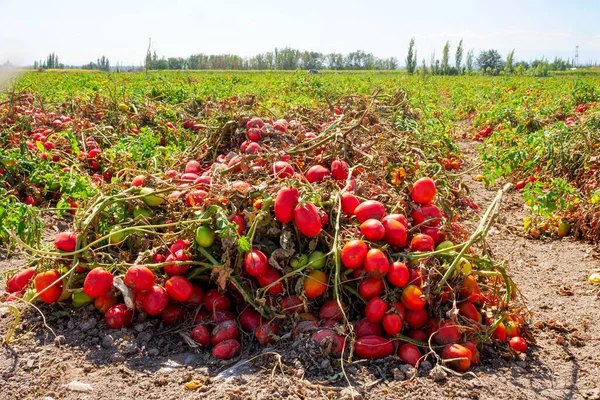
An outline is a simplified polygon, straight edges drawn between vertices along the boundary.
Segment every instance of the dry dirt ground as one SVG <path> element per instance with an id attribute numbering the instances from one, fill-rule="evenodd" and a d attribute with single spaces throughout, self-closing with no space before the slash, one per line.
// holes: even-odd
<path id="1" fill-rule="evenodd" d="M 0 347 L 0 394 L 1 399 L 179 399 L 205 398 L 210 399 L 345 399 L 457 398 L 490 399 L 600 399 L 600 298 L 596 289 L 586 283 L 587 276 L 600 266 L 592 246 L 568 238 L 531 240 L 521 236 L 522 219 L 528 214 L 518 193 L 511 192 L 504 199 L 500 219 L 487 237 L 496 258 L 507 260 L 512 274 L 533 314 L 531 331 L 537 343 L 531 344 L 526 355 L 517 359 L 506 359 L 492 349 L 482 352 L 482 365 L 473 369 L 474 375 L 462 377 L 449 376 L 436 382 L 430 377 L 431 363 L 427 363 L 419 370 L 417 379 L 408 380 L 412 369 L 393 358 L 369 362 L 359 361 L 344 367 L 352 388 L 340 372 L 340 362 L 323 356 L 310 339 L 288 339 L 276 347 L 267 349 L 243 348 L 241 359 L 228 363 L 215 361 L 207 352 L 193 350 L 178 336 L 155 321 L 137 321 L 130 327 L 119 331 L 108 330 L 93 308 L 73 311 L 56 306 L 43 309 L 52 332 L 43 326 L 40 314 L 28 313 L 19 325 L 15 340 L 8 346 Z M 483 210 L 496 194 L 496 190 L 487 190 L 472 178 L 479 173 L 476 168 L 464 175 L 481 210 L 470 214 L 466 223 L 474 226 Z M 13 318 L 6 309 L 0 308 L 0 334 L 5 334 Z M 462 143 L 468 161 L 464 171 L 476 160 L 477 151 L 472 143 Z M 75 392 L 64 387 L 73 380 L 91 385 L 91 392 Z M 0 261 L 0 272 L 20 266 L 18 259 Z M 201 383 L 196 390 L 186 389 L 185 383 Z"/>

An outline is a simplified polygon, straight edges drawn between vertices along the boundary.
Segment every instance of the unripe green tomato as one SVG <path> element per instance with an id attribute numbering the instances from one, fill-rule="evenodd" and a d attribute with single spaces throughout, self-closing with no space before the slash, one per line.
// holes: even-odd
<path id="1" fill-rule="evenodd" d="M 196 231 L 195 235 L 195 239 L 198 245 L 205 248 L 210 247 L 214 243 L 215 239 L 215 233 L 210 227 L 206 226 L 200 226 Z"/>
<path id="2" fill-rule="evenodd" d="M 152 211 L 141 207 L 135 207 L 133 211 L 134 220 L 135 219 L 143 219 L 147 218 L 148 219 L 152 217 Z"/>
<path id="3" fill-rule="evenodd" d="M 290 266 L 293 268 L 300 268 L 305 266 L 309 261 L 309 259 L 307 255 L 303 254 L 301 254 L 294 256 L 290 261 Z"/>
<path id="4" fill-rule="evenodd" d="M 140 194 L 145 195 L 147 196 L 142 197 L 142 199 L 147 205 L 151 207 L 155 207 L 159 206 L 164 202 L 164 198 L 157 195 L 152 194 L 154 191 L 150 188 L 145 188 L 147 187 L 140 189 Z"/>
<path id="5" fill-rule="evenodd" d="M 111 229 L 109 237 L 109 243 L 114 245 L 119 243 L 123 241 L 127 237 L 129 233 L 127 232 L 117 232 L 123 229 L 120 225 L 116 225 Z"/>
<path id="6" fill-rule="evenodd" d="M 311 266 L 315 269 L 322 269 L 326 264 L 326 254 L 320 251 L 316 251 L 310 254 L 308 259 Z"/>
<path id="7" fill-rule="evenodd" d="M 94 302 L 94 299 L 83 292 L 73 292 L 71 298 L 72 296 L 72 305 L 74 308 L 78 308 Z"/>

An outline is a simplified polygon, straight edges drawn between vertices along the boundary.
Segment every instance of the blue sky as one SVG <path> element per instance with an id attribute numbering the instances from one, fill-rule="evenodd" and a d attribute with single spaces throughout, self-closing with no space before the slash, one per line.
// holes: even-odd
<path id="1" fill-rule="evenodd" d="M 503 55 L 515 47 L 515 58 L 527 60 L 543 56 L 550 59 L 556 56 L 572 58 L 576 45 L 580 45 L 580 61 L 600 59 L 600 0 L 531 0 L 491 2 L 482 0 L 427 1 L 368 1 L 348 0 L 344 1 L 310 0 L 292 1 L 276 0 L 161 0 L 81 1 L 63 0 L 0 0 L 0 64 L 7 60 L 19 65 L 31 64 L 33 60 L 45 58 L 49 52 L 56 52 L 64 64 L 81 64 L 95 60 L 102 55 L 108 56 L 112 64 L 139 65 L 143 63 L 149 36 L 158 55 L 186 57 L 194 53 L 234 53 L 246 56 L 288 46 L 303 50 L 344 53 L 361 49 L 383 58 L 395 56 L 403 62 L 410 37 L 416 37 L 419 62 L 435 51 L 439 58 L 446 39 L 450 41 L 452 55 L 458 41 L 463 37 L 465 48 L 479 50 L 496 47 Z"/>

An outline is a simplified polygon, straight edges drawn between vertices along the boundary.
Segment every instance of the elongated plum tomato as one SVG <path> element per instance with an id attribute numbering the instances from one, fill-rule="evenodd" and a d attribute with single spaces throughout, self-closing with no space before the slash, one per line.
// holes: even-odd
<path id="1" fill-rule="evenodd" d="M 384 281 L 379 278 L 371 277 L 360 283 L 359 288 L 359 294 L 367 301 L 373 298 L 382 294 L 385 288 Z"/>
<path id="2" fill-rule="evenodd" d="M 341 251 L 341 260 L 345 267 L 349 268 L 354 269 L 358 268 L 362 266 L 365 259 L 369 250 L 367 245 L 361 240 L 353 240 L 344 245 Z"/>
<path id="3" fill-rule="evenodd" d="M 126 304 L 120 303 L 122 304 L 116 304 L 106 311 L 105 316 L 105 323 L 109 328 L 114 329 L 120 329 L 130 324 L 132 320 L 133 316 L 133 310 L 127 308 Z"/>
<path id="4" fill-rule="evenodd" d="M 206 292 L 204 298 L 204 302 L 206 310 L 211 313 L 215 311 L 220 311 L 229 310 L 231 307 L 231 299 L 225 294 L 221 293 L 215 289 L 211 289 Z"/>
<path id="5" fill-rule="evenodd" d="M 368 303 L 366 307 L 364 312 L 365 316 L 369 321 L 373 323 L 377 323 L 381 321 L 389 307 L 388 303 L 387 303 L 378 297 L 373 297 Z"/>
<path id="6" fill-rule="evenodd" d="M 462 338 L 461 329 L 462 329 L 460 325 L 452 321 L 446 321 L 441 323 L 440 323 L 438 331 L 434 335 L 434 339 L 438 344 L 445 345 L 458 342 Z"/>
<path id="7" fill-rule="evenodd" d="M 76 247 L 77 235 L 73 232 L 62 232 L 57 234 L 55 238 L 54 243 L 56 249 L 64 251 L 71 252 L 75 251 Z"/>
<path id="8" fill-rule="evenodd" d="M 117 303 L 117 299 L 116 296 L 110 293 L 108 293 L 95 299 L 94 304 L 95 308 L 102 314 L 105 314 L 111 307 Z"/>
<path id="9" fill-rule="evenodd" d="M 63 281 L 60 274 L 57 270 L 49 270 L 36 275 L 34 279 L 35 288 L 39 298 L 46 303 L 49 304 L 56 302 L 61 296 L 63 292 Z"/>
<path id="10" fill-rule="evenodd" d="M 265 346 L 273 341 L 273 336 L 278 335 L 279 333 L 279 326 L 275 322 L 271 321 L 269 322 L 265 322 L 260 324 L 254 331 L 255 336 L 261 345 Z"/>
<path id="11" fill-rule="evenodd" d="M 427 325 L 429 321 L 429 312 L 424 308 L 419 310 L 415 311 L 407 309 L 405 313 L 405 320 L 409 328 L 414 329 L 420 329 Z"/>
<path id="12" fill-rule="evenodd" d="M 420 251 L 425 252 L 434 250 L 435 244 L 434 240 L 429 235 L 421 234 L 416 234 L 411 241 L 410 247 L 411 251 Z"/>
<path id="13" fill-rule="evenodd" d="M 464 347 L 468 349 L 471 353 L 471 357 L 470 361 L 471 365 L 476 365 L 480 364 L 480 355 L 479 351 L 476 346 L 472 341 L 467 341 L 464 345 Z"/>
<path id="14" fill-rule="evenodd" d="M 321 231 L 322 225 L 321 217 L 317 208 L 313 203 L 306 203 L 303 205 L 298 205 L 294 210 L 294 221 L 299 231 L 306 236 L 310 237 L 318 235 Z"/>
<path id="15" fill-rule="evenodd" d="M 215 346 L 224 340 L 237 339 L 239 335 L 239 330 L 237 325 L 235 321 L 231 320 L 227 320 L 220 323 L 215 326 L 212 331 L 211 336 L 211 341 L 214 347 Z"/>
<path id="16" fill-rule="evenodd" d="M 386 275 L 389 269 L 389 261 L 387 255 L 378 249 L 370 249 L 365 257 L 364 266 L 364 270 L 368 275 L 380 278 Z"/>
<path id="17" fill-rule="evenodd" d="M 480 313 L 479 313 L 473 303 L 467 301 L 460 304 L 460 305 L 458 309 L 459 315 L 477 322 L 480 323 L 482 322 L 482 317 Z"/>
<path id="18" fill-rule="evenodd" d="M 383 327 L 387 334 L 391 335 L 395 335 L 401 332 L 402 328 L 403 321 L 401 316 L 395 313 L 390 313 L 383 316 L 382 323 Z"/>
<path id="19" fill-rule="evenodd" d="M 185 172 L 187 173 L 191 173 L 198 174 L 201 172 L 201 166 L 199 162 L 195 160 L 191 160 L 186 164 L 185 168 Z"/>
<path id="20" fill-rule="evenodd" d="M 414 344 L 408 343 L 401 346 L 398 350 L 398 356 L 401 360 L 414 367 L 422 356 L 420 352 Z"/>
<path id="21" fill-rule="evenodd" d="M 13 293 L 18 292 L 24 289 L 29 283 L 33 278 L 35 274 L 35 267 L 30 267 L 13 275 L 6 283 L 6 291 L 9 293 Z"/>
<path id="22" fill-rule="evenodd" d="M 323 272 L 318 270 L 314 270 L 308 275 L 304 281 L 304 290 L 306 297 L 311 298 L 315 298 L 320 296 L 326 291 L 328 282 L 328 276 Z"/>
<path id="23" fill-rule="evenodd" d="M 355 214 L 355 210 L 358 206 L 360 204 L 360 200 L 354 195 L 350 193 L 343 193 L 341 196 L 341 206 L 343 213 L 348 216 L 352 216 Z"/>
<path id="24" fill-rule="evenodd" d="M 426 301 L 421 297 L 423 293 L 422 292 L 421 288 L 415 285 L 407 285 L 403 290 L 401 296 L 401 300 L 402 304 L 405 308 L 410 310 L 417 311 L 422 309 L 426 306 Z"/>
<path id="25" fill-rule="evenodd" d="M 274 176 L 283 179 L 292 177 L 294 173 L 293 167 L 287 162 L 285 161 L 278 161 L 273 164 L 273 172 Z"/>
<path id="26" fill-rule="evenodd" d="M 128 268 L 124 281 L 126 285 L 135 291 L 142 291 L 150 289 L 154 285 L 155 277 L 153 273 L 149 268 L 142 266 L 133 266 Z"/>
<path id="27" fill-rule="evenodd" d="M 258 282 L 261 287 L 266 287 L 274 283 L 280 279 L 282 275 L 278 271 L 271 267 L 269 267 L 264 273 L 256 277 Z M 272 295 L 278 295 L 283 293 L 283 283 L 280 281 L 269 288 L 266 292 Z"/>
<path id="28" fill-rule="evenodd" d="M 382 334 L 383 330 L 380 324 L 371 322 L 367 318 L 363 318 L 356 323 L 354 329 L 357 338 L 361 337 L 366 336 L 374 335 L 379 336 Z"/>
<path id="29" fill-rule="evenodd" d="M 289 223 L 294 219 L 295 211 L 299 201 L 299 193 L 297 189 L 293 187 L 288 188 L 284 188 L 280 189 L 278 193 L 275 201 L 274 210 L 277 220 L 283 223 Z"/>
<path id="30" fill-rule="evenodd" d="M 314 165 L 306 172 L 305 176 L 309 183 L 319 182 L 323 181 L 326 177 L 330 176 L 330 171 L 326 168 L 320 165 Z"/>
<path id="31" fill-rule="evenodd" d="M 332 177 L 337 180 L 344 180 L 348 178 L 349 174 L 349 166 L 347 162 L 343 160 L 334 160 L 331 165 L 331 169 Z"/>
<path id="32" fill-rule="evenodd" d="M 323 350 L 328 351 L 330 355 L 337 355 L 341 354 L 344 348 L 345 338 L 337 333 L 330 329 L 320 329 L 311 336 L 313 340 L 321 346 Z"/>
<path id="33" fill-rule="evenodd" d="M 386 221 L 393 220 L 395 220 L 401 223 L 406 229 L 409 225 L 409 222 L 407 218 L 402 214 L 391 214 L 387 215 L 381 219 L 381 221 L 385 226 Z"/>
<path id="34" fill-rule="evenodd" d="M 256 327 L 260 325 L 261 321 L 261 317 L 259 313 L 251 310 L 245 310 L 240 314 L 239 318 L 239 322 L 242 329 L 248 332 L 253 332 Z"/>
<path id="35" fill-rule="evenodd" d="M 253 277 L 257 277 L 265 273 L 269 267 L 268 260 L 264 253 L 257 249 L 253 249 L 245 255 L 244 266 L 247 273 Z"/>
<path id="36" fill-rule="evenodd" d="M 384 238 L 386 243 L 393 246 L 406 247 L 408 238 L 408 234 L 406 226 L 394 219 L 383 220 L 385 221 L 382 224 L 384 228 Z"/>
<path id="37" fill-rule="evenodd" d="M 170 298 L 176 301 L 182 302 L 186 302 L 192 297 L 194 290 L 192 285 L 185 277 L 181 276 L 174 276 L 165 281 L 165 288 Z"/>
<path id="38" fill-rule="evenodd" d="M 430 177 L 425 177 L 418 180 L 414 183 L 413 188 L 411 194 L 411 198 L 416 202 L 420 204 L 426 204 L 431 202 L 435 198 L 436 192 L 436 187 L 434 182 Z"/>
<path id="39" fill-rule="evenodd" d="M 283 312 L 287 314 L 293 314 L 301 312 L 304 308 L 303 301 L 297 296 L 287 296 L 281 300 L 280 305 Z"/>
<path id="40" fill-rule="evenodd" d="M 470 366 L 470 361 L 472 356 L 470 350 L 463 346 L 458 344 L 450 344 L 443 349 L 442 354 L 442 358 L 445 360 L 457 359 L 446 364 L 451 368 L 458 371 L 466 371 Z"/>
<path id="41" fill-rule="evenodd" d="M 422 205 L 414 210 L 411 214 L 415 225 L 425 223 L 425 226 L 430 227 L 436 227 L 440 225 L 443 216 L 441 211 L 435 204 L 431 203 Z"/>
<path id="42" fill-rule="evenodd" d="M 113 284 L 113 275 L 101 267 L 96 267 L 90 271 L 86 277 L 84 282 L 83 287 L 85 294 L 90 297 L 95 299 L 104 295 L 110 290 Z"/>
<path id="43" fill-rule="evenodd" d="M 387 274 L 387 278 L 389 282 L 393 285 L 397 287 L 402 288 L 408 284 L 409 278 L 409 271 L 407 266 L 401 262 L 397 261 L 391 264 Z"/>
<path id="44" fill-rule="evenodd" d="M 374 336 L 365 336 L 357 339 L 354 344 L 354 353 L 357 357 L 367 359 L 376 358 L 383 358 L 391 355 L 394 351 L 394 346 L 391 340 L 386 339 L 382 337 L 372 335 Z"/>
<path id="45" fill-rule="evenodd" d="M 210 333 L 207 327 L 203 325 L 198 325 L 193 328 L 190 335 L 192 339 L 198 344 L 201 349 L 205 349 L 209 347 L 211 342 L 211 338 Z"/>
<path id="46" fill-rule="evenodd" d="M 225 340 L 216 345 L 213 349 L 212 353 L 215 358 L 224 360 L 228 360 L 239 355 L 241 351 L 241 346 L 239 342 L 233 338 L 229 340 Z"/>
<path id="47" fill-rule="evenodd" d="M 372 241 L 378 241 L 383 239 L 385 235 L 386 231 L 383 224 L 379 220 L 375 219 L 369 219 L 365 221 L 360 225 L 360 230 L 367 240 Z"/>
<path id="48" fill-rule="evenodd" d="M 236 214 L 230 218 L 230 222 L 236 224 L 237 226 L 237 231 L 238 235 L 243 236 L 245 232 L 246 226 L 245 220 L 244 219 L 242 215 Z"/>
<path id="49" fill-rule="evenodd" d="M 145 311 L 150 315 L 160 315 L 162 311 L 166 308 L 169 298 L 167 292 L 163 287 L 158 285 L 154 285 L 144 294 L 143 301 L 143 306 Z"/>
<path id="50" fill-rule="evenodd" d="M 380 220 L 384 217 L 385 213 L 385 206 L 380 202 L 372 200 L 367 200 L 357 206 L 355 210 L 355 214 L 359 222 L 362 223 L 368 219 L 375 219 Z"/>

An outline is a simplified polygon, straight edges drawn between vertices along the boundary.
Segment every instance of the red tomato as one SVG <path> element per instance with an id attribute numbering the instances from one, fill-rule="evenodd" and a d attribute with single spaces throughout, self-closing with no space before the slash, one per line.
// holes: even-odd
<path id="1" fill-rule="evenodd" d="M 295 314 L 301 312 L 304 308 L 304 304 L 302 300 L 297 296 L 287 296 L 280 301 L 280 306 L 283 312 L 287 314 Z"/>
<path id="2" fill-rule="evenodd" d="M 354 269 L 358 268 L 362 266 L 365 259 L 369 250 L 367 245 L 363 241 L 359 240 L 352 240 L 345 245 L 342 249 L 340 254 L 343 265 L 348 268 Z"/>
<path id="3" fill-rule="evenodd" d="M 428 340 L 428 336 L 424 331 L 420 330 L 410 330 L 405 334 L 409 337 L 415 340 L 423 342 L 427 342 Z"/>
<path id="4" fill-rule="evenodd" d="M 246 254 L 244 264 L 245 269 L 248 274 L 254 277 L 257 277 L 264 274 L 268 270 L 269 266 L 267 257 L 264 253 L 257 249 L 252 249 L 252 251 Z"/>
<path id="5" fill-rule="evenodd" d="M 94 305 L 95 307 L 101 314 L 105 314 L 108 310 L 111 307 L 117 303 L 117 299 L 113 294 L 109 293 L 106 294 L 95 299 Z"/>
<path id="6" fill-rule="evenodd" d="M 303 205 L 299 205 L 295 208 L 294 213 L 294 220 L 297 227 L 300 232 L 306 236 L 312 237 L 318 235 L 321 231 L 322 225 L 321 218 L 319 212 L 317 208 L 314 204 L 310 203 L 306 203 Z"/>
<path id="7" fill-rule="evenodd" d="M 364 312 L 365 316 L 369 321 L 373 323 L 377 323 L 381 321 L 389 307 L 388 303 L 387 303 L 378 297 L 373 297 L 368 303 L 366 307 Z"/>
<path id="8" fill-rule="evenodd" d="M 273 171 L 274 176 L 283 179 L 292 177 L 294 173 L 293 167 L 287 162 L 283 161 L 278 161 L 273 164 Z"/>
<path id="9" fill-rule="evenodd" d="M 414 183 L 413 188 L 411 194 L 411 198 L 416 202 L 422 204 L 426 204 L 431 202 L 434 198 L 436 194 L 436 187 L 434 182 L 431 178 L 425 177 L 418 180 Z"/>
<path id="10" fill-rule="evenodd" d="M 402 328 L 403 321 L 400 315 L 394 313 L 390 313 L 383 316 L 382 322 L 383 328 L 387 334 L 391 335 L 395 335 L 401 332 Z"/>
<path id="11" fill-rule="evenodd" d="M 445 345 L 458 342 L 462 336 L 461 330 L 462 326 L 452 321 L 446 321 L 441 323 L 440 323 L 438 331 L 434 334 L 434 339 L 438 344 Z"/>
<path id="12" fill-rule="evenodd" d="M 476 346 L 473 342 L 469 341 L 467 341 L 464 345 L 464 347 L 468 349 L 471 353 L 471 356 L 470 361 L 471 365 L 478 365 L 480 362 L 480 355 L 478 350 Z"/>
<path id="13" fill-rule="evenodd" d="M 198 325 L 192 329 L 190 336 L 197 343 L 201 349 L 205 349 L 209 347 L 211 342 L 210 332 L 207 327 L 202 325 Z"/>
<path id="14" fill-rule="evenodd" d="M 409 310 L 417 311 L 423 309 L 426 304 L 426 300 L 421 297 L 423 294 L 421 288 L 415 285 L 407 285 L 403 290 L 401 296 L 401 301 L 403 306 Z"/>
<path id="15" fill-rule="evenodd" d="M 384 280 L 377 278 L 371 277 L 362 282 L 358 287 L 359 293 L 363 299 L 367 300 L 367 301 L 373 298 L 382 294 L 385 288 Z"/>
<path id="16" fill-rule="evenodd" d="M 83 286 L 84 293 L 90 297 L 95 299 L 104 295 L 110 290 L 113 284 L 113 275 L 101 267 L 96 267 L 89 272 L 85 279 Z"/>
<path id="17" fill-rule="evenodd" d="M 279 335 L 279 327 L 276 323 L 272 322 L 263 323 L 256 328 L 254 332 L 255 336 L 261 345 L 265 346 L 273 341 L 273 336 Z"/>
<path id="18" fill-rule="evenodd" d="M 409 222 L 407 218 L 402 214 L 389 214 L 382 218 L 381 221 L 385 226 L 385 222 L 391 220 L 395 220 L 401 223 L 406 229 L 409 225 Z"/>
<path id="19" fill-rule="evenodd" d="M 435 246 L 434 240 L 430 236 L 423 234 L 416 234 L 411 241 L 410 248 L 411 251 L 419 251 L 424 252 L 433 251 Z"/>
<path id="20" fill-rule="evenodd" d="M 341 196 L 341 207 L 343 213 L 349 216 L 353 216 L 357 207 L 360 203 L 360 200 L 354 195 L 350 193 L 343 193 Z"/>
<path id="21" fill-rule="evenodd" d="M 440 231 L 438 227 L 424 227 L 420 229 L 422 233 L 429 236 L 433 239 L 436 246 L 443 242 L 446 238 L 446 234 Z"/>
<path id="22" fill-rule="evenodd" d="M 410 310 L 406 310 L 405 316 L 405 320 L 409 328 L 414 329 L 420 329 L 426 326 L 429 321 L 429 315 L 427 310 L 424 308 L 416 311 Z"/>
<path id="23" fill-rule="evenodd" d="M 239 215 L 235 215 L 231 217 L 230 221 L 231 223 L 235 223 L 237 226 L 237 232 L 239 236 L 243 236 L 245 232 L 246 226 L 245 220 L 244 220 L 243 216 Z"/>
<path id="24" fill-rule="evenodd" d="M 337 180 L 345 180 L 348 178 L 349 174 L 349 166 L 347 162 L 343 160 L 336 160 L 332 162 L 331 171 L 333 178 Z"/>
<path id="25" fill-rule="evenodd" d="M 54 243 L 56 249 L 68 252 L 72 252 L 75 251 L 76 247 L 77 235 L 73 232 L 62 232 L 57 234 L 55 238 Z"/>
<path id="26" fill-rule="evenodd" d="M 165 281 L 165 288 L 170 298 L 176 301 L 183 302 L 187 302 L 192 296 L 194 292 L 194 289 L 192 285 L 185 277 L 181 276 L 174 276 Z"/>
<path id="27" fill-rule="evenodd" d="M 387 255 L 378 249 L 370 249 L 365 257 L 364 266 L 364 270 L 368 275 L 380 278 L 386 275 L 388 271 L 389 267 L 389 261 Z"/>
<path id="28" fill-rule="evenodd" d="M 215 289 L 211 289 L 206 292 L 204 297 L 204 301 L 206 310 L 210 313 L 216 311 L 220 311 L 229 310 L 231 307 L 231 302 L 230 298 L 226 295 L 221 293 Z"/>
<path id="29" fill-rule="evenodd" d="M 407 267 L 404 263 L 396 261 L 397 262 L 392 263 L 387 274 L 387 278 L 390 283 L 397 287 L 402 288 L 408 284 L 409 278 L 409 271 Z"/>
<path id="30" fill-rule="evenodd" d="M 442 353 L 442 357 L 444 360 L 457 359 L 457 360 L 448 362 L 447 364 L 449 367 L 458 371 L 466 371 L 470 366 L 471 352 L 465 347 L 461 345 L 457 344 L 450 344 L 443 349 Z"/>
<path id="31" fill-rule="evenodd" d="M 212 349 L 212 353 L 215 358 L 224 360 L 228 360 L 239 355 L 241 351 L 241 347 L 238 341 L 234 339 L 226 340 L 220 343 Z"/>
<path id="32" fill-rule="evenodd" d="M 320 310 L 319 315 L 320 320 L 331 320 L 339 322 L 342 321 L 346 308 L 343 302 L 341 310 L 337 300 L 331 300 L 325 303 L 324 303 Z"/>
<path id="33" fill-rule="evenodd" d="M 385 221 L 382 224 L 384 228 L 384 239 L 389 245 L 401 247 L 406 247 L 407 244 L 408 234 L 406 226 L 394 219 L 383 220 Z"/>
<path id="34" fill-rule="evenodd" d="M 116 329 L 120 329 L 130 324 L 132 320 L 133 316 L 133 310 L 128 309 L 126 305 L 121 303 L 122 304 L 116 304 L 106 311 L 105 316 L 105 323 L 109 328 Z"/>
<path id="35" fill-rule="evenodd" d="M 281 275 L 278 271 L 271 267 L 269 267 L 265 272 L 257 277 L 257 280 L 261 287 L 266 287 L 272 284 L 281 279 Z M 266 292 L 272 295 L 278 295 L 283 293 L 283 284 L 281 281 L 276 284 L 270 287 Z"/>
<path id="36" fill-rule="evenodd" d="M 224 322 L 220 323 L 213 328 L 211 335 L 211 341 L 214 346 L 226 340 L 237 339 L 239 335 L 239 331 L 237 325 L 234 321 L 229 320 Z"/>
<path id="37" fill-rule="evenodd" d="M 366 359 L 373 358 L 383 358 L 391 355 L 394 351 L 394 345 L 391 341 L 382 337 L 372 335 L 374 336 L 365 336 L 357 339 L 354 344 L 354 353 L 357 357 Z"/>
<path id="38" fill-rule="evenodd" d="M 169 299 L 168 295 L 166 291 L 163 287 L 158 285 L 155 285 L 148 289 L 145 293 L 143 297 L 143 305 L 145 312 L 151 315 L 160 315 L 161 313 L 167 306 Z"/>
<path id="39" fill-rule="evenodd" d="M 527 350 L 527 342 L 521 337 L 517 336 L 510 338 L 509 344 L 512 349 L 518 353 L 525 353 Z"/>
<path id="40" fill-rule="evenodd" d="M 319 182 L 323 181 L 327 177 L 331 175 L 330 171 L 326 168 L 320 165 L 314 165 L 306 172 L 305 176 L 309 183 Z"/>
<path id="41" fill-rule="evenodd" d="M 461 303 L 458 309 L 460 315 L 464 317 L 480 323 L 482 322 L 482 317 L 481 315 L 477 310 L 476 308 L 471 302 L 468 301 Z"/>
<path id="42" fill-rule="evenodd" d="M 357 218 L 360 223 L 372 218 L 375 219 L 380 220 L 384 217 L 385 213 L 385 206 L 381 203 L 377 201 L 371 200 L 367 200 L 357 206 L 354 212 Z"/>
<path id="43" fill-rule="evenodd" d="M 419 350 L 415 345 L 410 343 L 406 343 L 401 346 L 398 350 L 398 356 L 401 360 L 414 367 L 418 362 L 422 356 Z"/>
<path id="44" fill-rule="evenodd" d="M 419 225 L 425 222 L 424 226 L 433 227 L 439 226 L 441 222 L 443 216 L 441 211 L 435 204 L 431 203 L 429 204 L 422 205 L 414 210 L 411 215 L 413 219 L 414 224 Z"/>
<path id="45" fill-rule="evenodd" d="M 142 266 L 133 266 L 128 268 L 124 281 L 126 285 L 135 291 L 142 291 L 150 289 L 154 285 L 155 277 L 153 273 L 149 268 Z"/>
<path id="46" fill-rule="evenodd" d="M 277 220 L 283 223 L 289 223 L 294 219 L 295 209 L 298 204 L 299 198 L 299 193 L 296 188 L 290 187 L 292 188 L 284 188 L 280 189 L 276 197 L 274 209 Z"/>
<path id="47" fill-rule="evenodd" d="M 312 339 L 320 345 L 325 350 L 332 355 L 340 355 L 344 348 L 345 342 L 345 338 L 332 330 L 328 329 L 321 329 L 316 332 L 312 335 Z"/>
<path id="48" fill-rule="evenodd" d="M 372 241 L 378 241 L 383 239 L 385 235 L 386 231 L 383 225 L 379 220 L 373 219 L 368 219 L 361 224 L 360 229 L 361 233 L 364 235 L 367 240 Z"/>
<path id="49" fill-rule="evenodd" d="M 18 292 L 22 290 L 30 283 L 33 278 L 35 274 L 35 267 L 30 267 L 13 275 L 6 283 L 6 291 L 9 293 L 13 293 Z"/>
<path id="50" fill-rule="evenodd" d="M 187 301 L 188 304 L 197 305 L 199 305 L 203 303 L 204 295 L 204 290 L 200 287 L 194 284 L 192 284 L 192 286 L 193 290 L 192 295 Z"/>
<path id="51" fill-rule="evenodd" d="M 251 310 L 245 310 L 240 314 L 239 319 L 240 325 L 244 330 L 249 332 L 253 332 L 255 328 L 259 326 L 261 322 L 261 317 L 259 313 Z"/>
<path id="52" fill-rule="evenodd" d="M 57 270 L 51 270 L 43 272 L 37 274 L 34 279 L 35 288 L 39 298 L 46 303 L 49 304 L 56 302 L 61 296 L 63 292 L 63 281 L 60 274 Z"/>
<path id="53" fill-rule="evenodd" d="M 185 317 L 186 313 L 185 309 L 180 305 L 176 303 L 169 303 L 161 313 L 160 316 L 163 323 L 167 325 L 171 325 L 175 324 L 180 321 Z"/>
<path id="54" fill-rule="evenodd" d="M 354 331 L 357 338 L 361 337 L 366 336 L 374 335 L 379 336 L 382 334 L 383 330 L 381 324 L 371 322 L 367 318 L 363 318 L 357 322 L 354 328 Z"/>

